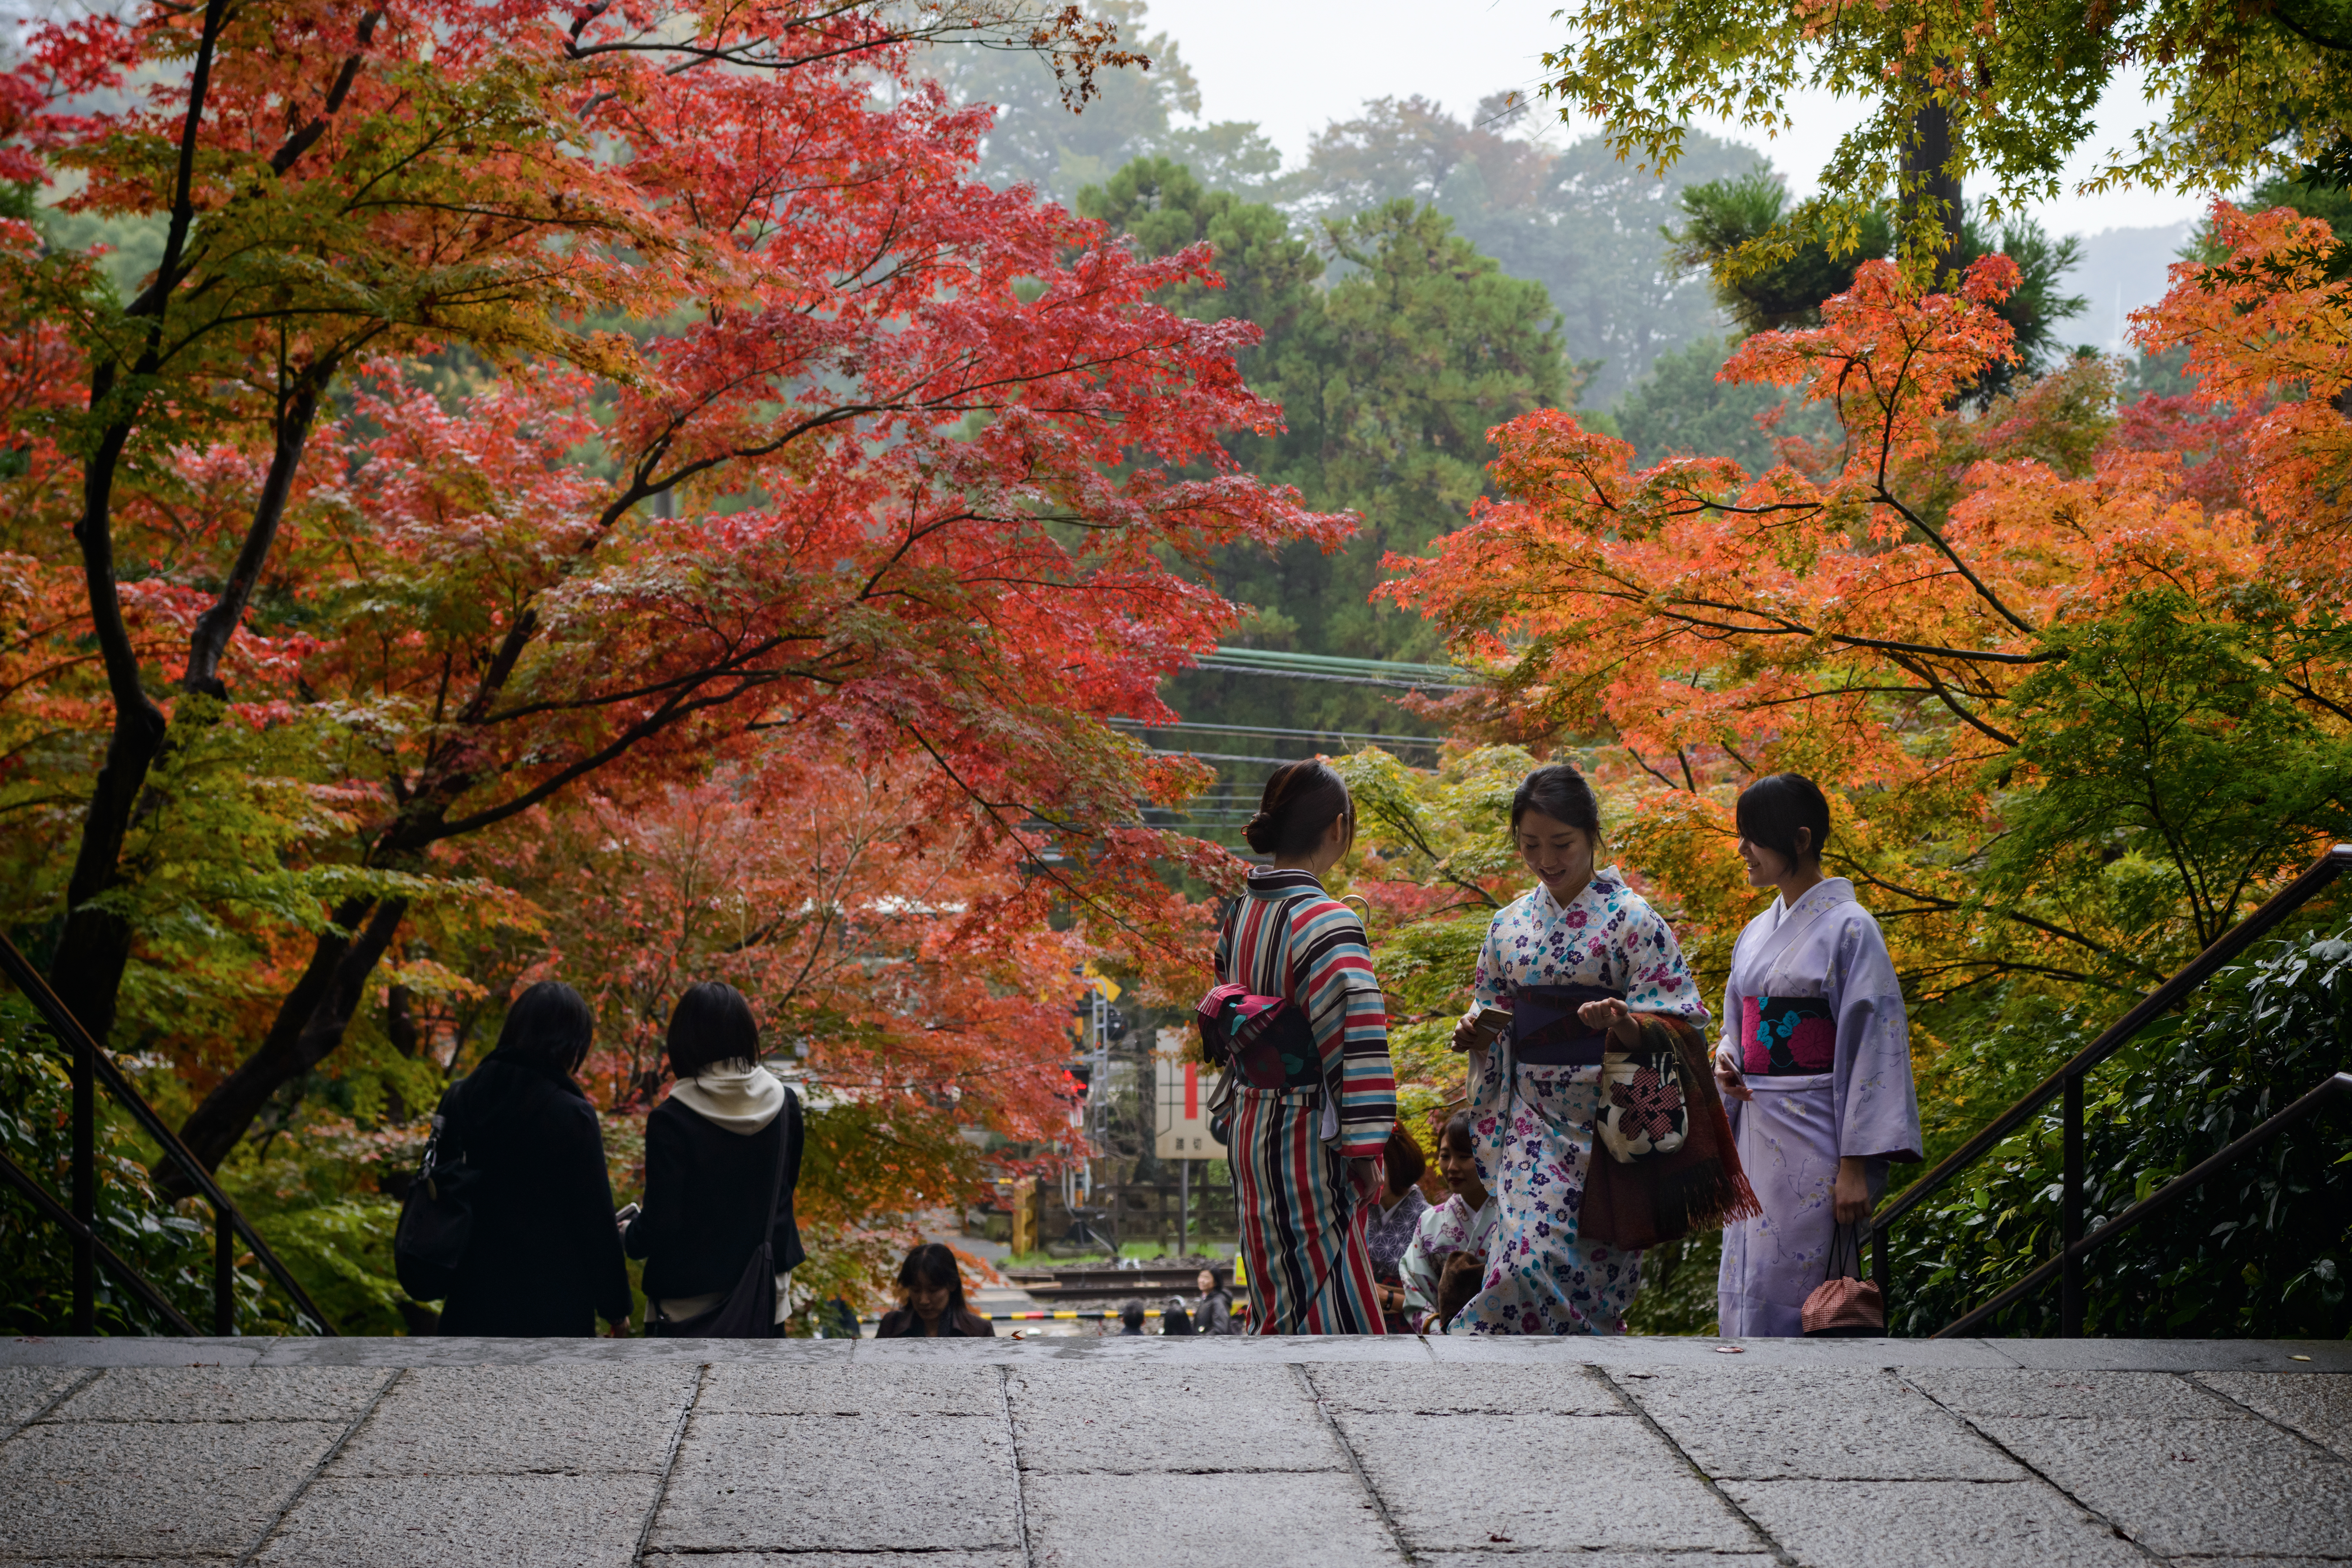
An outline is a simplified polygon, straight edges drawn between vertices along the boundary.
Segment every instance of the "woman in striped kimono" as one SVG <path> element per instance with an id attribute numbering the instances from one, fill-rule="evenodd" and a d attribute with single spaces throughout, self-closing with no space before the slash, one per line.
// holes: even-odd
<path id="1" fill-rule="evenodd" d="M 1258 1334 L 1383 1333 L 1365 1220 L 1380 1187 L 1379 1161 L 1394 1122 L 1395 1100 L 1383 996 L 1372 971 L 1365 932 L 1356 915 L 1325 892 L 1321 880 L 1353 841 L 1354 814 L 1344 782 L 1320 760 L 1289 764 L 1275 772 L 1244 837 L 1274 864 L 1250 871 L 1246 889 L 1221 931 L 1214 959 L 1218 979 L 1297 1008 L 1311 1029 L 1317 1059 L 1297 1062 L 1282 1089 L 1255 1088 L 1229 1071 L 1234 1098 L 1226 1143 L 1238 1201 L 1242 1247 L 1255 1299 L 1252 1324 Z"/>

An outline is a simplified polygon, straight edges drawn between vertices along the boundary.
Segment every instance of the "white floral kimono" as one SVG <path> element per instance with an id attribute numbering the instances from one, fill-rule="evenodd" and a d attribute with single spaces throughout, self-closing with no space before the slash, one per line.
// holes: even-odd
<path id="1" fill-rule="evenodd" d="M 1882 936 L 1846 879 L 1827 879 L 1785 909 L 1779 899 L 1747 926 L 1735 947 L 1717 1055 L 1743 1071 L 1752 1100 L 1725 1097 L 1742 1164 L 1764 1213 L 1726 1226 L 1719 1279 L 1719 1330 L 1726 1337 L 1800 1335 L 1803 1300 L 1823 1281 L 1834 1229 L 1832 1193 L 1841 1156 L 1863 1157 L 1873 1203 L 1885 1190 L 1890 1161 L 1918 1161 L 1922 1143 L 1903 994 Z"/>
<path id="2" fill-rule="evenodd" d="M 1405 1296 L 1404 1320 L 1412 1332 L 1442 1331 L 1443 1325 L 1429 1321 L 1436 1314 L 1443 1268 L 1449 1255 L 1459 1250 L 1483 1258 L 1488 1255 L 1499 1221 L 1499 1204 L 1490 1194 L 1483 1206 L 1473 1213 L 1460 1195 L 1450 1195 L 1443 1204 L 1424 1209 L 1401 1261 L 1400 1271 Z"/>
<path id="3" fill-rule="evenodd" d="M 1600 1107 L 1601 1067 L 1517 1063 L 1507 1083 L 1500 1053 L 1476 1047 L 1468 1054 L 1471 1126 L 1481 1179 L 1501 1205 L 1498 1236 L 1480 1292 L 1452 1325 L 1454 1332 L 1553 1334 L 1622 1332 L 1623 1313 L 1639 1288 L 1639 1253 L 1580 1240 L 1578 1224 Z M 1541 885 L 1495 915 L 1479 960 L 1474 987 L 1477 1002 L 1509 1009 L 1515 987 L 1583 984 L 1620 991 L 1634 1011 L 1683 1016 L 1704 1033 L 1708 1015 L 1671 929 L 1613 867 L 1603 869 L 1563 909 Z"/>

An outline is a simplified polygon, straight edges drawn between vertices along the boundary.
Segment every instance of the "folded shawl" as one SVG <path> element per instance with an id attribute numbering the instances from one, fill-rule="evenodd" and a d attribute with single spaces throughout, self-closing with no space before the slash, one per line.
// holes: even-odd
<path id="1" fill-rule="evenodd" d="M 1681 1147 L 1670 1153 L 1651 1153 L 1626 1164 L 1608 1156 L 1596 1139 L 1579 1217 L 1580 1237 L 1634 1251 L 1762 1214 L 1761 1208 L 1740 1166 L 1733 1133 L 1714 1078 L 1708 1047 L 1696 1028 L 1684 1019 L 1637 1014 L 1643 1051 L 1674 1051 L 1689 1104 L 1688 1131 Z"/>

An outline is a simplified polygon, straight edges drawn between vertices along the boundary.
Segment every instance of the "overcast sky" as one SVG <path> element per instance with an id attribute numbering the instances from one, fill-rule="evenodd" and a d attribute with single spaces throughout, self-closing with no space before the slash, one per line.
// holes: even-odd
<path id="1" fill-rule="evenodd" d="M 1371 98 L 1422 93 L 1465 115 L 1486 94 L 1510 88 L 1532 89 L 1540 79 L 1539 54 L 1565 36 L 1552 17 L 1554 0 L 1150 0 L 1148 26 L 1171 34 L 1202 84 L 1206 119 L 1256 121 L 1295 163 L 1313 132 Z M 1853 106 L 1823 96 L 1799 106 L 1797 129 L 1776 142 L 1727 125 L 1708 129 L 1758 144 L 1800 193 L 1811 191 L 1839 135 L 1858 118 Z M 2113 227 L 2167 224 L 2200 214 L 2203 199 L 2164 193 L 2130 192 L 2095 197 L 2067 196 L 2039 210 L 2043 223 L 2056 232 L 2088 234 Z M 2102 150 L 2127 144 L 2131 131 L 2152 117 L 2134 85 L 2104 101 L 2093 154 L 2068 170 L 2070 189 Z"/>

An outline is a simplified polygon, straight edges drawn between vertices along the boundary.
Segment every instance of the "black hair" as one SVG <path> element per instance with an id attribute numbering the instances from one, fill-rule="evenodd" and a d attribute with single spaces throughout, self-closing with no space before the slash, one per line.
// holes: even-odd
<path id="1" fill-rule="evenodd" d="M 1817 864 L 1832 830 L 1829 802 L 1817 785 L 1807 777 L 1792 772 L 1766 776 L 1749 784 L 1738 797 L 1735 813 L 1737 827 L 1741 837 L 1782 857 L 1792 867 Z M 1801 852 L 1798 843 L 1798 828 L 1810 829 L 1810 842 Z"/>
<path id="2" fill-rule="evenodd" d="M 1212 1266 L 1198 1271 L 1207 1273 L 1212 1277 L 1212 1288 L 1217 1289 L 1227 1289 L 1228 1279 L 1228 1270 Z"/>
<path id="3" fill-rule="evenodd" d="M 1465 1110 L 1454 1112 L 1446 1120 L 1440 1136 L 1441 1147 L 1453 1145 L 1457 1139 L 1465 1151 L 1475 1150 L 1475 1145 L 1471 1130 L 1471 1119 L 1469 1111 Z"/>
<path id="4" fill-rule="evenodd" d="M 1570 763 L 1556 763 L 1531 771 L 1513 794 L 1508 822 L 1516 831 L 1524 815 L 1532 809 L 1566 825 L 1582 829 L 1598 843 L 1601 835 L 1599 803 L 1588 779 Z"/>
<path id="5" fill-rule="evenodd" d="M 1147 1310 L 1139 1300 L 1129 1300 L 1122 1305 L 1119 1315 L 1123 1326 L 1139 1328 L 1146 1321 Z"/>
<path id="6" fill-rule="evenodd" d="M 1279 858 L 1298 857 L 1317 847 L 1335 819 L 1345 822 L 1347 841 L 1352 845 L 1356 815 L 1345 783 L 1328 763 L 1318 758 L 1286 764 L 1276 769 L 1265 784 L 1259 810 L 1242 829 L 1252 850 Z"/>
<path id="7" fill-rule="evenodd" d="M 941 1314 L 942 1322 L 956 1325 L 964 1334 L 986 1336 L 986 1323 L 971 1311 L 966 1302 L 961 1274 L 951 1249 L 942 1243 L 931 1242 L 916 1246 L 907 1256 L 897 1277 L 898 1285 L 909 1291 L 920 1286 L 949 1289 L 949 1300 Z M 908 1309 L 911 1316 L 911 1300 Z"/>
<path id="8" fill-rule="evenodd" d="M 1389 1189 L 1399 1193 L 1419 1183 L 1427 1170 L 1427 1159 L 1417 1142 L 1402 1121 L 1393 1127 L 1382 1154 Z"/>
<path id="9" fill-rule="evenodd" d="M 671 1071 L 677 1079 L 691 1079 L 714 1064 L 740 1061 L 748 1065 L 758 1060 L 759 1028 L 746 1000 L 733 986 L 721 982 L 705 981 L 688 987 L 677 1003 L 668 1025 L 667 1045 Z"/>
<path id="10" fill-rule="evenodd" d="M 530 1059 L 568 1075 L 581 1068 L 593 1043 L 594 1022 L 593 1011 L 576 990 L 562 982 L 542 981 L 530 986 L 509 1005 L 500 1028 L 495 1050 Z"/>

